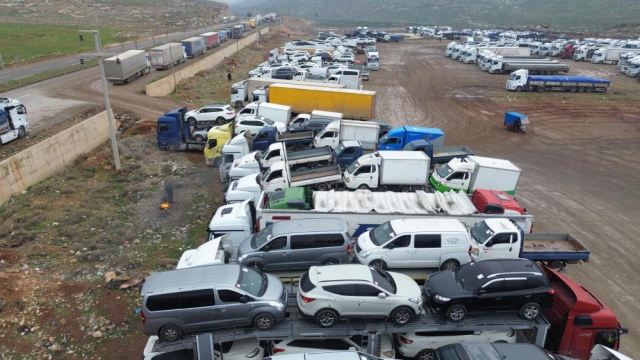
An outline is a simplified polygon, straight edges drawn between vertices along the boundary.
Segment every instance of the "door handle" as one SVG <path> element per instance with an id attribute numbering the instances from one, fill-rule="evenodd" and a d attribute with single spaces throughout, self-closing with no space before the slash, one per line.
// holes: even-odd
<path id="1" fill-rule="evenodd" d="M 510 253 L 512 251 L 512 247 L 510 247 L 509 249 Z"/>

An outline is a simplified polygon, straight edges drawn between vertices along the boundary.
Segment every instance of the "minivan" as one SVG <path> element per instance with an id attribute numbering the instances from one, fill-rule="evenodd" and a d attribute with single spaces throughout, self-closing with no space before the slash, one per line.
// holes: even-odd
<path id="1" fill-rule="evenodd" d="M 260 271 L 299 269 L 307 269 L 311 266 L 318 265 L 333 265 L 341 263 L 349 263 L 351 259 L 348 250 L 351 241 L 347 229 L 347 222 L 341 219 L 306 219 L 296 220 L 278 221 L 243 241 L 238 250 L 238 263 Z"/>
<path id="2" fill-rule="evenodd" d="M 281 79 L 292 80 L 294 75 L 297 71 L 297 69 L 292 67 L 282 66 L 271 71 L 271 78 L 274 79 Z"/>
<path id="3" fill-rule="evenodd" d="M 287 294 L 282 283 L 278 277 L 234 264 L 196 267 L 152 273 L 147 279 L 141 291 L 143 296 L 141 316 L 145 335 L 157 335 L 161 340 L 169 342 L 178 340 L 186 333 L 202 332 L 219 327 L 234 327 L 240 325 L 251 325 L 260 330 L 268 330 L 278 321 L 283 319 L 286 312 Z"/>
<path id="4" fill-rule="evenodd" d="M 464 225 L 456 219 L 399 219 L 387 222 L 359 236 L 356 242 L 356 259 L 362 264 L 366 264 L 383 269 L 390 268 L 431 268 L 454 269 L 471 261 L 469 253 L 471 245 L 471 241 Z"/>
<path id="5" fill-rule="evenodd" d="M 335 75 L 341 75 L 354 77 L 359 78 L 361 78 L 360 74 L 360 70 L 346 69 L 339 69 L 332 74 Z"/>

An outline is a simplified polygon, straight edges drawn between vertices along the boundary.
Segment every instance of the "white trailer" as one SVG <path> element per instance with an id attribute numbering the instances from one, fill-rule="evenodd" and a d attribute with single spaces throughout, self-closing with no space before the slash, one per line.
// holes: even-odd
<path id="1" fill-rule="evenodd" d="M 291 119 L 291 107 L 283 105 L 275 104 L 264 102 L 252 102 L 238 112 L 237 118 L 238 120 L 246 117 L 264 117 L 276 122 L 284 124 L 286 126 Z"/>
<path id="2" fill-rule="evenodd" d="M 428 181 L 430 166 L 430 159 L 424 152 L 412 151 L 380 151 L 369 154 L 363 155 L 346 168 L 344 175 L 344 184 L 346 188 L 354 190 L 357 189 L 366 190 L 370 189 L 393 190 L 397 189 L 406 192 L 416 189 L 425 189 Z"/>
<path id="3" fill-rule="evenodd" d="M 336 75 L 332 75 L 327 78 L 326 82 L 334 84 L 344 84 L 347 89 L 362 90 L 363 88 L 361 79 L 354 77 L 350 76 Z"/>
<path id="4" fill-rule="evenodd" d="M 182 44 L 178 43 L 169 43 L 152 48 L 147 51 L 151 65 L 157 69 L 169 69 L 186 61 Z"/>
<path id="5" fill-rule="evenodd" d="M 114 84 L 124 84 L 129 83 L 135 80 L 139 77 L 148 74 L 151 70 L 150 62 L 144 50 L 128 50 L 128 51 L 106 59 L 103 61 L 105 74 L 107 80 Z"/>
<path id="6" fill-rule="evenodd" d="M 329 124 L 314 137 L 313 146 L 317 148 L 325 147 L 329 147 L 334 150 L 337 148 L 340 143 L 351 140 L 360 142 L 364 151 L 371 151 L 375 150 L 379 140 L 380 126 L 378 122 L 368 122 L 342 119 L 333 122 Z"/>

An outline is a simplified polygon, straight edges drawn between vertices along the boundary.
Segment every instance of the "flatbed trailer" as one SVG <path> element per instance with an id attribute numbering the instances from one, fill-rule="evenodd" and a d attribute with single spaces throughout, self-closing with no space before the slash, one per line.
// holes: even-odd
<path id="1" fill-rule="evenodd" d="M 560 269 L 565 267 L 567 263 L 577 263 L 581 261 L 588 262 L 591 251 L 583 244 L 571 235 L 564 233 L 559 234 L 525 234 L 523 248 L 521 256 L 523 258 L 546 263 L 551 268 L 556 269 Z"/>

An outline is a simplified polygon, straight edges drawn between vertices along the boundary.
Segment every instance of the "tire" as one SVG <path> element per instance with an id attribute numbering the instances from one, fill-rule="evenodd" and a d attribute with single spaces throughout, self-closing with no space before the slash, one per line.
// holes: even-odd
<path id="1" fill-rule="evenodd" d="M 182 338 L 182 331 L 179 326 L 173 325 L 164 325 L 160 330 L 158 335 L 160 339 L 164 342 L 174 342 Z"/>
<path id="2" fill-rule="evenodd" d="M 167 151 L 172 152 L 178 152 L 179 148 L 177 144 L 171 143 L 170 143 L 166 145 L 166 147 Z"/>
<path id="3" fill-rule="evenodd" d="M 22 126 L 21 126 L 18 131 L 18 137 L 21 138 L 25 137 L 26 135 L 26 131 L 24 127 Z"/>
<path id="4" fill-rule="evenodd" d="M 375 267 L 379 269 L 385 270 L 387 269 L 387 265 L 383 260 L 377 259 L 376 260 L 372 260 L 369 264 L 371 266 Z"/>
<path id="5" fill-rule="evenodd" d="M 197 124 L 197 120 L 193 117 L 189 117 L 187 120 L 188 124 L 192 125 L 196 125 Z"/>
<path id="6" fill-rule="evenodd" d="M 591 93 L 593 90 L 593 88 L 591 87 L 587 87 L 586 90 L 587 93 Z"/>
<path id="7" fill-rule="evenodd" d="M 408 193 L 406 192 L 410 192 L 412 191 L 412 187 L 409 185 L 404 185 L 400 187 L 400 191 L 403 192 Z"/>
<path id="8" fill-rule="evenodd" d="M 294 145 L 294 150 L 300 150 L 304 149 L 305 146 L 302 144 L 299 143 Z"/>
<path id="9" fill-rule="evenodd" d="M 362 185 L 359 185 L 357 189 L 362 190 L 369 190 L 369 186 L 365 184 L 360 184 Z"/>
<path id="10" fill-rule="evenodd" d="M 565 262 L 561 260 L 556 260 L 558 261 L 549 261 L 547 262 L 547 266 L 553 270 L 558 271 L 560 271 L 566 267 L 566 263 Z"/>
<path id="11" fill-rule="evenodd" d="M 337 313 L 333 310 L 329 309 L 323 309 L 318 312 L 315 317 L 316 318 L 316 322 L 320 327 L 327 328 L 332 327 L 337 322 L 339 318 Z"/>
<path id="12" fill-rule="evenodd" d="M 467 310 L 465 306 L 463 305 L 457 304 L 449 307 L 446 312 L 446 315 L 449 320 L 456 322 L 462 321 L 466 316 L 467 314 Z"/>
<path id="13" fill-rule="evenodd" d="M 330 189 L 332 187 L 329 184 L 325 183 L 320 183 L 316 185 L 316 189 L 320 191 L 326 191 Z"/>
<path id="14" fill-rule="evenodd" d="M 522 92 L 523 89 L 522 86 L 517 86 L 515 90 L 517 92 Z"/>
<path id="15" fill-rule="evenodd" d="M 246 267 L 253 269 L 257 271 L 264 272 L 265 268 L 264 265 L 258 262 L 254 261 L 254 262 L 249 263 Z"/>
<path id="16" fill-rule="evenodd" d="M 213 167 L 217 167 L 219 166 L 221 162 L 221 158 L 216 158 L 213 163 Z"/>
<path id="17" fill-rule="evenodd" d="M 204 137 L 201 135 L 197 135 L 194 137 L 194 141 L 195 140 L 199 142 L 204 141 Z"/>
<path id="18" fill-rule="evenodd" d="M 340 263 L 335 259 L 331 258 L 329 259 L 327 259 L 322 262 L 322 265 L 335 265 Z"/>
<path id="19" fill-rule="evenodd" d="M 426 350 L 422 350 L 413 358 L 416 360 L 434 360 L 435 358 L 435 351 L 430 349 L 424 349 Z"/>
<path id="20" fill-rule="evenodd" d="M 541 311 L 540 305 L 536 303 L 533 302 L 525 304 L 521 309 L 520 312 L 520 316 L 526 320 L 534 320 L 540 315 Z"/>
<path id="21" fill-rule="evenodd" d="M 457 260 L 453 259 L 448 259 L 442 263 L 440 269 L 443 270 L 454 270 L 460 267 L 460 263 Z"/>
<path id="22" fill-rule="evenodd" d="M 224 117 L 218 117 L 216 120 L 217 124 L 220 125 L 224 125 L 226 120 Z"/>
<path id="23" fill-rule="evenodd" d="M 408 323 L 413 315 L 413 311 L 409 308 L 404 306 L 402 306 L 393 310 L 390 315 L 392 321 L 397 324 L 402 325 Z"/>
<path id="24" fill-rule="evenodd" d="M 265 331 L 270 329 L 274 326 L 275 322 L 275 321 L 274 317 L 268 314 L 260 314 L 255 317 L 253 321 L 253 326 L 255 329 Z"/>

